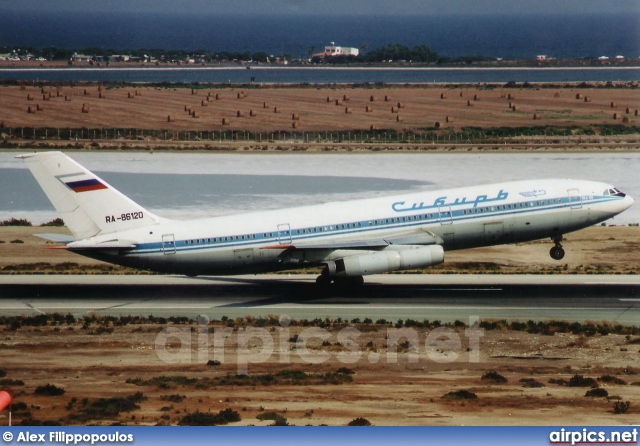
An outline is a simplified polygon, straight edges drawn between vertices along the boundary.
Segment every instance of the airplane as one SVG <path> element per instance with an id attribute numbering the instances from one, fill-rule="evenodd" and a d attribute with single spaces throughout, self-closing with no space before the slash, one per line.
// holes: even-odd
<path id="1" fill-rule="evenodd" d="M 444 251 L 529 241 L 548 238 L 555 244 L 549 249 L 552 259 L 560 260 L 566 255 L 561 244 L 564 234 L 597 224 L 617 215 L 633 205 L 633 198 L 611 185 L 593 181 L 565 179 L 527 180 L 407 194 L 401 196 L 364 199 L 185 221 L 171 220 L 153 214 L 121 193 L 106 182 L 61 152 L 42 152 L 16 156 L 23 159 L 73 235 L 39 234 L 44 238 L 62 243 L 61 248 L 92 258 L 119 265 L 164 273 L 192 276 L 245 274 L 317 266 L 323 267 L 316 281 L 322 287 L 331 284 L 358 286 L 364 283 L 363 276 L 432 266 L 444 262 Z"/>

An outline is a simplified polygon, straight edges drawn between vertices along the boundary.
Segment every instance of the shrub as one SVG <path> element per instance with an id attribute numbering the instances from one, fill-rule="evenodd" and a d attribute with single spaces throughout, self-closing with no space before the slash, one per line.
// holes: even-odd
<path id="1" fill-rule="evenodd" d="M 484 374 L 481 379 L 483 381 L 488 381 L 494 383 L 505 383 L 508 381 L 505 377 L 494 371 L 491 371 Z"/>
<path id="2" fill-rule="evenodd" d="M 218 415 L 220 417 L 228 423 L 233 422 L 237 422 L 241 420 L 241 418 L 238 412 L 228 408 L 225 409 L 220 411 Z"/>
<path id="3" fill-rule="evenodd" d="M 442 397 L 442 398 L 447 399 L 477 399 L 477 395 L 475 393 L 465 390 L 457 390 L 459 391 L 455 391 L 449 392 L 443 396 Z"/>
<path id="4" fill-rule="evenodd" d="M 216 415 L 208 413 L 204 413 L 199 411 L 195 411 L 197 412 L 187 414 L 180 420 L 178 424 L 184 426 L 213 426 L 223 424 L 227 424 Z"/>
<path id="5" fill-rule="evenodd" d="M 256 417 L 257 419 L 262 421 L 269 420 L 276 420 L 279 418 L 283 418 L 282 415 L 277 414 L 276 412 L 270 411 L 268 412 L 263 412 L 257 415 Z"/>
<path id="6" fill-rule="evenodd" d="M 21 219 L 11 218 L 9 220 L 5 220 L 0 222 L 0 226 L 32 226 L 32 223 L 25 219 Z"/>
<path id="7" fill-rule="evenodd" d="M 274 421 L 273 426 L 288 426 L 287 419 L 283 416 L 272 411 L 264 412 L 257 415 L 256 418 L 263 421 L 270 420 Z"/>
<path id="8" fill-rule="evenodd" d="M 549 384 L 556 384 L 560 386 L 566 386 L 568 383 L 565 379 L 561 378 L 556 379 L 554 378 L 550 378 L 548 381 Z"/>
<path id="9" fill-rule="evenodd" d="M 16 380 L 12 379 L 0 379 L 0 386 L 23 386 L 25 385 L 24 381 L 17 379 Z"/>
<path id="10" fill-rule="evenodd" d="M 55 421 L 49 420 L 42 420 L 30 418 L 21 421 L 20 425 L 23 426 L 60 426 L 61 424 Z"/>
<path id="11" fill-rule="evenodd" d="M 34 392 L 36 395 L 57 396 L 62 395 L 66 392 L 65 391 L 64 389 L 51 384 L 47 384 L 47 385 L 37 387 Z"/>
<path id="12" fill-rule="evenodd" d="M 599 387 L 595 379 L 586 377 L 576 374 L 568 381 L 567 386 L 570 387 Z"/>
<path id="13" fill-rule="evenodd" d="M 39 226 L 44 227 L 59 227 L 64 226 L 64 222 L 61 218 L 57 218 L 55 219 L 45 223 L 43 223 Z"/>
<path id="14" fill-rule="evenodd" d="M 589 390 L 585 393 L 585 397 L 608 397 L 608 392 L 606 389 L 600 388 L 597 388 Z"/>
<path id="15" fill-rule="evenodd" d="M 626 381 L 623 380 L 617 377 L 610 375 L 604 375 L 602 376 L 597 378 L 597 381 L 607 383 L 621 385 L 627 385 Z"/>
<path id="16" fill-rule="evenodd" d="M 126 398 L 130 401 L 134 403 L 138 403 L 149 399 L 141 392 L 139 391 L 134 394 L 130 395 Z"/>
<path id="17" fill-rule="evenodd" d="M 614 412 L 616 414 L 626 414 L 630 406 L 630 402 L 628 401 L 624 402 L 619 401 L 615 402 L 613 406 Z"/>
<path id="18" fill-rule="evenodd" d="M 523 383 L 522 387 L 529 388 L 533 388 L 546 387 L 543 383 L 532 378 L 522 378 L 519 382 Z"/>
<path id="19" fill-rule="evenodd" d="M 371 424 L 367 419 L 360 417 L 354 419 L 348 423 L 348 426 L 371 426 Z"/>
<path id="20" fill-rule="evenodd" d="M 97 418 L 110 417 L 115 417 L 121 412 L 130 412 L 141 408 L 129 398 L 132 396 L 125 398 L 118 397 L 112 398 L 101 398 L 91 404 L 88 408 L 84 409 L 84 413 L 88 416 Z"/>
<path id="21" fill-rule="evenodd" d="M 14 402 L 12 406 L 13 410 L 17 412 L 20 411 L 26 411 L 28 408 L 27 404 L 25 402 L 19 401 L 21 402 Z"/>
<path id="22" fill-rule="evenodd" d="M 164 395 L 160 397 L 161 402 L 162 401 L 166 401 L 178 403 L 181 403 L 187 397 L 184 395 L 175 394 L 173 395 Z"/>

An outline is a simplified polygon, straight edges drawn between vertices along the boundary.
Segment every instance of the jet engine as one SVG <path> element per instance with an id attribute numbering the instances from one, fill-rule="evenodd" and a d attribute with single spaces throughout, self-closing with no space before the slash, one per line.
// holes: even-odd
<path id="1" fill-rule="evenodd" d="M 327 271 L 330 276 L 345 277 L 359 276 L 384 273 L 392 271 L 414 269 L 435 265 L 444 262 L 444 251 L 441 245 L 431 245 L 427 246 L 406 247 L 406 249 L 388 249 L 378 252 L 360 255 L 350 256 L 327 263 Z"/>

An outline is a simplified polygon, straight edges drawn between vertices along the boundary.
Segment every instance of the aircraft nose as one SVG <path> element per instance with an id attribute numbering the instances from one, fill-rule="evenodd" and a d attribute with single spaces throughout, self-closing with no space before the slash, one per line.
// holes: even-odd
<path id="1" fill-rule="evenodd" d="M 633 205 L 634 201 L 634 200 L 631 196 L 627 194 L 619 203 L 619 209 L 617 213 L 620 213 L 624 211 Z"/>

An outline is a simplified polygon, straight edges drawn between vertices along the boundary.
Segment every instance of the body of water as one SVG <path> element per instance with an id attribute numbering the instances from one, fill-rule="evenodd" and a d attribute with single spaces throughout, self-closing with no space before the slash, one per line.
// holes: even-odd
<path id="1" fill-rule="evenodd" d="M 249 70 L 243 67 L 183 67 L 161 68 L 151 67 L 121 68 L 101 68 L 0 68 L 0 79 L 30 81 L 57 81 L 68 82 L 81 81 L 104 82 L 177 82 L 188 83 L 194 82 L 209 83 L 310 83 L 423 83 L 505 83 L 510 81 L 519 82 L 586 82 L 631 81 L 640 79 L 640 67 L 576 68 L 549 69 L 541 68 L 448 68 L 318 68 L 314 67 L 298 68 L 284 68 L 254 67 Z"/>
<path id="2" fill-rule="evenodd" d="M 161 216 L 179 219 L 186 219 L 371 197 L 404 193 L 410 191 L 441 189 L 523 179 L 548 178 L 574 178 L 608 182 L 637 199 L 640 195 L 640 178 L 637 174 L 640 157 L 638 153 L 503 154 L 251 154 L 98 153 L 72 153 L 72 157 L 138 203 Z M 0 220 L 11 218 L 26 218 L 36 223 L 52 220 L 57 214 L 22 161 L 14 158 L 14 153 L 0 153 Z M 640 207 L 636 204 L 615 219 L 612 223 L 623 224 L 640 222 Z"/>

